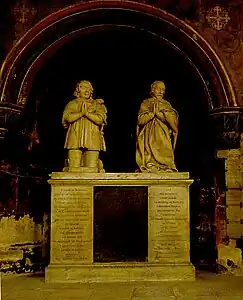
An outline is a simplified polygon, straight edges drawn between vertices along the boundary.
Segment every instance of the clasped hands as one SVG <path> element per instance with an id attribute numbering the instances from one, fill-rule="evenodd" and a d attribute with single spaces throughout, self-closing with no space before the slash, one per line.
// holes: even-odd
<path id="1" fill-rule="evenodd" d="M 88 115 L 87 106 L 86 108 L 86 103 L 83 103 L 81 107 L 81 110 L 79 114 L 81 119 L 83 116 L 87 116 Z"/>
<path id="2" fill-rule="evenodd" d="M 159 119 L 163 119 L 161 118 L 165 119 L 165 116 L 163 111 L 159 109 L 159 105 L 157 104 L 155 104 L 153 108 L 153 109 L 154 110 L 149 113 L 151 117 L 152 118 L 156 117 L 155 116 L 159 118 Z"/>

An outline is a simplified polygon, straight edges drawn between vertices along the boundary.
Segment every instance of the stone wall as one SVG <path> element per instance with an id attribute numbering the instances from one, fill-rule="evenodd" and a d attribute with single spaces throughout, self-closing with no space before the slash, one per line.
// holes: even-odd
<path id="1" fill-rule="evenodd" d="M 243 170 L 242 164 L 243 160 L 243 135 L 241 135 L 241 147 L 238 149 L 224 150 L 218 151 L 218 156 L 225 159 L 226 188 L 226 207 L 227 235 L 229 238 L 233 238 L 238 239 L 243 237 L 243 197 L 242 184 L 243 176 L 242 178 Z"/>

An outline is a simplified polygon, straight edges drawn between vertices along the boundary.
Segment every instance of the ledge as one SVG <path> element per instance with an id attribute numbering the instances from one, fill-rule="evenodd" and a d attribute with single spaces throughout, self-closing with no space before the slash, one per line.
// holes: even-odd
<path id="1" fill-rule="evenodd" d="M 60 172 L 54 172 L 50 175 L 51 179 L 60 180 L 71 180 L 75 179 L 84 180 L 137 180 L 135 179 L 144 180 L 182 180 L 189 179 L 189 174 L 188 172 L 154 173 L 92 173 Z"/>
<path id="2" fill-rule="evenodd" d="M 128 186 L 139 186 L 143 185 L 147 186 L 152 185 L 159 185 L 182 186 L 188 186 L 192 184 L 193 180 L 189 179 L 189 172 L 181 173 L 177 172 L 173 173 L 91 173 L 59 172 L 55 172 L 51 174 L 51 179 L 47 182 L 53 185 L 84 185 L 88 186 L 103 185 L 112 185 L 121 186 L 119 185 Z"/>
<path id="3" fill-rule="evenodd" d="M 191 263 L 171 264 L 163 264 L 133 263 L 126 263 L 114 264 L 110 263 L 108 264 L 72 265 L 49 265 L 45 271 L 45 283 L 68 283 L 66 282 L 74 283 L 111 282 L 130 282 L 143 281 L 147 282 L 172 281 L 195 281 L 195 268 Z"/>

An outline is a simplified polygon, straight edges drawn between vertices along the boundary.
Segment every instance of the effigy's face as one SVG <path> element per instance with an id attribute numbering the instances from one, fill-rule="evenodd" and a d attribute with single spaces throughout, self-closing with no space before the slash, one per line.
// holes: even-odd
<path id="1" fill-rule="evenodd" d="M 156 97 L 163 97 L 163 96 L 165 92 L 165 87 L 162 83 L 158 83 L 154 85 L 152 89 L 152 94 Z"/>
<path id="2" fill-rule="evenodd" d="M 80 83 L 79 88 L 79 95 L 81 98 L 88 99 L 91 97 L 92 91 L 92 86 L 91 88 L 90 84 L 86 83 Z"/>

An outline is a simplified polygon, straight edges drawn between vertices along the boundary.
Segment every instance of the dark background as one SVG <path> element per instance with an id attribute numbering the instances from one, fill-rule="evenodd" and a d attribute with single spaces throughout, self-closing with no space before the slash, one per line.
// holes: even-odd
<path id="1" fill-rule="evenodd" d="M 107 152 L 101 154 L 106 172 L 134 172 L 136 168 L 135 158 L 136 130 L 137 114 L 142 100 L 149 96 L 151 82 L 155 80 L 163 80 L 166 85 L 166 93 L 165 97 L 179 113 L 179 136 L 175 154 L 176 164 L 180 172 L 189 171 L 193 177 L 201 176 L 209 168 L 210 162 L 213 157 L 212 130 L 211 132 L 207 102 L 203 89 L 195 71 L 184 57 L 163 41 L 147 34 L 126 29 L 118 29 L 93 33 L 75 40 L 61 48 L 42 68 L 35 80 L 29 102 L 27 119 L 31 124 L 31 116 L 36 108 L 33 104 L 39 101 L 40 105 L 37 112 L 38 130 L 40 141 L 40 145 L 34 158 L 51 171 L 61 171 L 65 154 L 63 147 L 65 133 L 61 124 L 62 113 L 66 104 L 74 98 L 73 93 L 78 80 L 86 79 L 91 81 L 94 87 L 94 98 L 103 98 L 108 111 L 108 125 L 105 129 L 105 138 L 107 146 Z"/>

